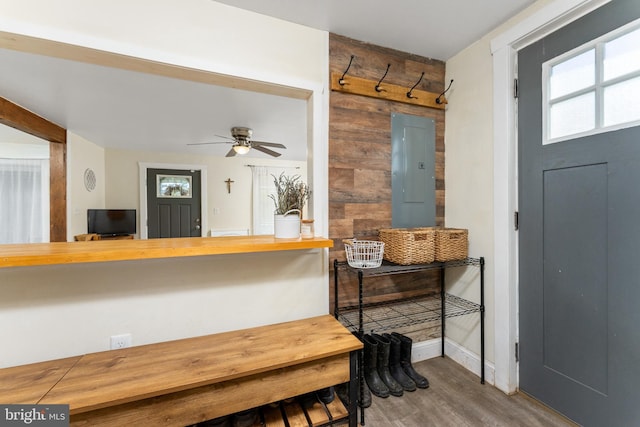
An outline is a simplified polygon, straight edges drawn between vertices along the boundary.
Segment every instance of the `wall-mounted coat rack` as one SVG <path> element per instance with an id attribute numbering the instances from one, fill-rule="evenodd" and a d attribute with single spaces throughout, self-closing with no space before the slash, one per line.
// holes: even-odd
<path id="1" fill-rule="evenodd" d="M 430 108 L 441 109 L 445 109 L 447 102 L 443 95 L 439 94 L 407 87 L 360 78 L 340 73 L 331 72 L 331 90 L 341 92 L 365 96 L 410 104 Z M 440 100 L 439 104 L 436 99 Z"/>

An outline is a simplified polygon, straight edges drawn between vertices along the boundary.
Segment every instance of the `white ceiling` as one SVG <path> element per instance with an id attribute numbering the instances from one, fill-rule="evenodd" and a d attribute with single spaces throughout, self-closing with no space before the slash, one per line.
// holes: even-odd
<path id="1" fill-rule="evenodd" d="M 446 61 L 505 21 L 537 0 L 330 0 L 215 0 L 218 2 L 314 28 L 324 30 L 354 39 L 427 57 Z"/>
<path id="2" fill-rule="evenodd" d="M 1 78 L 0 83 L 0 95 L 98 145 L 111 148 L 188 153 L 225 156 L 232 144 L 190 146 L 185 144 L 227 140 L 216 135 L 230 137 L 230 128 L 234 126 L 252 127 L 254 140 L 283 143 L 287 150 L 274 149 L 283 153 L 281 159 L 306 160 L 306 101 L 141 73 L 2 49 L 0 49 Z M 252 149 L 245 157 L 271 157 Z"/>
<path id="3" fill-rule="evenodd" d="M 101 146 L 113 148 L 170 151 L 225 156 L 230 144 L 191 146 L 185 144 L 225 140 L 215 135 L 230 136 L 230 127 L 245 126 L 254 129 L 254 140 L 277 142 L 286 145 L 282 159 L 306 160 L 306 101 L 117 69 L 13 51 L 0 48 L 1 79 L 0 95 L 44 117 Z M 378 0 L 283 0 L 275 1 L 253 0 L 219 0 L 223 3 L 378 45 L 433 58 L 446 60 L 531 3 L 536 0 L 402 0 L 393 2 Z M 270 157 L 252 149 L 248 157 Z"/>

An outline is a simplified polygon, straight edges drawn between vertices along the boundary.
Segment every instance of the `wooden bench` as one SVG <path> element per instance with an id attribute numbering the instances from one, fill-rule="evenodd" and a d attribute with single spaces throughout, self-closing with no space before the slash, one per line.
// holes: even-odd
<path id="1" fill-rule="evenodd" d="M 355 368 L 357 351 L 362 348 L 362 343 L 330 315 L 205 336 L 102 352 L 22 366 L 0 369 L 0 402 L 31 404 L 70 404 L 71 426 L 129 426 L 133 425 L 186 426 L 350 381 L 349 426 L 356 427 L 356 384 Z"/>

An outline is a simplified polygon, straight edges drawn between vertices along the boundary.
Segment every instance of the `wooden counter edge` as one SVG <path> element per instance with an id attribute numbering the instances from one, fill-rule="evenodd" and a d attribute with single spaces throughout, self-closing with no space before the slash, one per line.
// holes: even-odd
<path id="1" fill-rule="evenodd" d="M 165 258 L 266 252 L 328 248 L 333 247 L 333 240 L 321 237 L 310 239 L 276 239 L 272 236 L 233 236 L 229 237 L 205 237 L 133 240 L 109 240 L 24 244 L 0 245 L 0 268 L 63 264 L 120 261 Z"/>

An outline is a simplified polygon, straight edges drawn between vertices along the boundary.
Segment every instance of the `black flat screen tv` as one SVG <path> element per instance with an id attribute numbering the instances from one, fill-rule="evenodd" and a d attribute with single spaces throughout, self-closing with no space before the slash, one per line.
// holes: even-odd
<path id="1" fill-rule="evenodd" d="M 88 209 L 87 213 L 88 227 L 88 233 L 93 233 L 105 236 L 132 235 L 136 233 L 136 209 Z"/>

